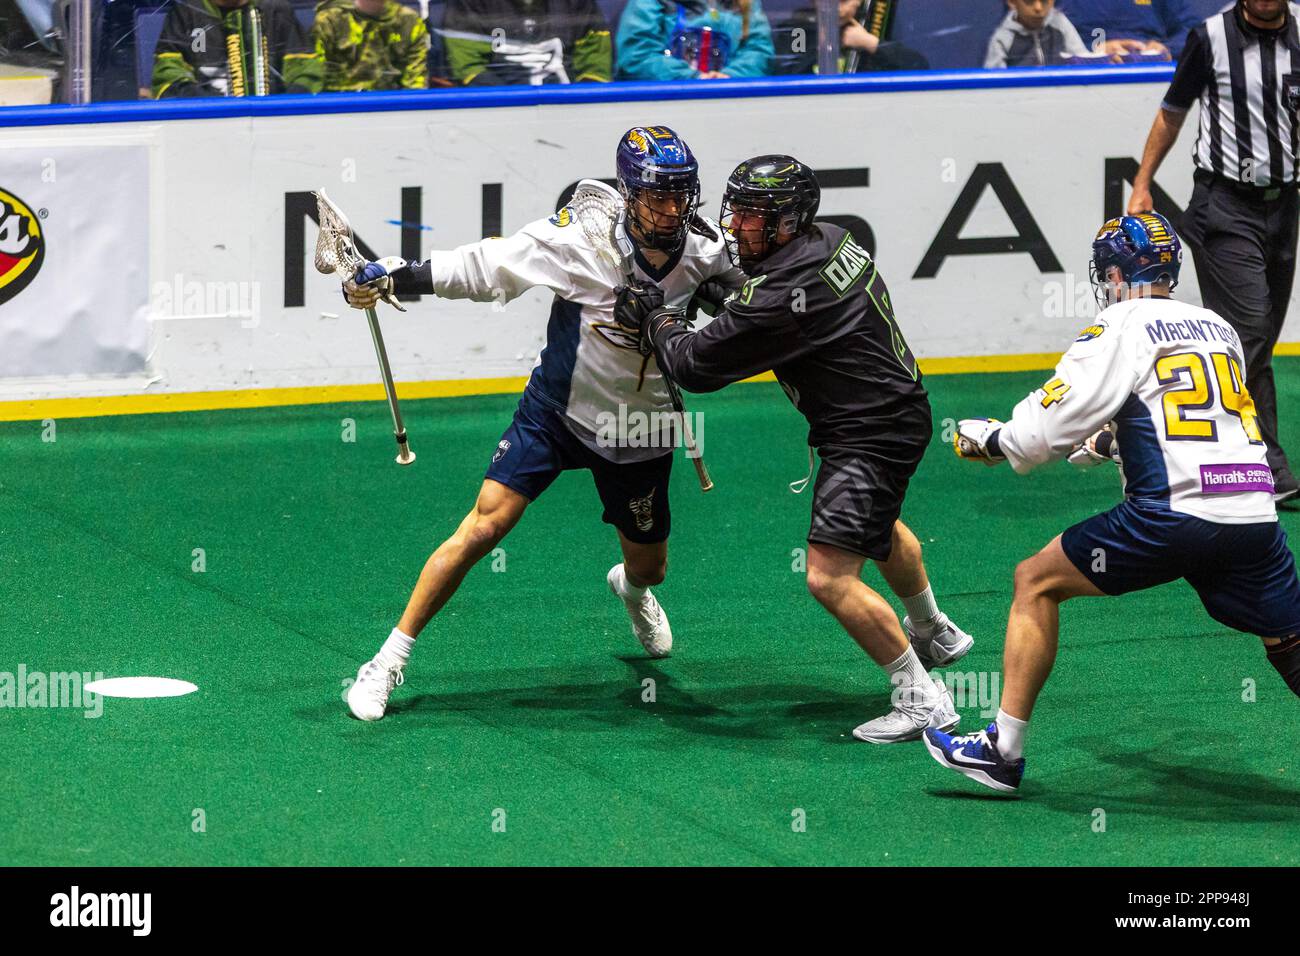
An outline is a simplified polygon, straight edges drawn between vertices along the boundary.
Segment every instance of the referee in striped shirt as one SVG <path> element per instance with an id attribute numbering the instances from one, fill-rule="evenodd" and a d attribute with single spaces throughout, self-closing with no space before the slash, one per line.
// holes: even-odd
<path id="1" fill-rule="evenodd" d="M 1257 411 L 1279 502 L 1296 496 L 1300 489 L 1279 440 L 1277 403 L 1271 359 L 1285 319 L 1295 273 L 1297 238 L 1298 109 L 1300 105 L 1300 6 L 1280 0 L 1238 0 L 1233 8 L 1212 17 L 1191 30 L 1173 79 L 1150 132 L 1128 206 L 1129 215 L 1153 210 L 1151 190 L 1155 173 L 1176 140 L 1190 106 L 1199 99 L 1199 126 L 1194 148 L 1195 188 L 1179 229 L 1191 248 L 1204 305 L 1229 321 L 1240 335 L 1247 365 L 1246 380 Z"/>

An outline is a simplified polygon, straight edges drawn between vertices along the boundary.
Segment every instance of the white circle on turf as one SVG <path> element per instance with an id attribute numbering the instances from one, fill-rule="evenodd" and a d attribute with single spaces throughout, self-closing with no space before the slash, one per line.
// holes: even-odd
<path id="1" fill-rule="evenodd" d="M 195 684 L 178 679 L 155 677 L 118 677 L 93 681 L 84 687 L 83 691 L 113 698 L 157 698 L 185 696 L 198 690 Z"/>

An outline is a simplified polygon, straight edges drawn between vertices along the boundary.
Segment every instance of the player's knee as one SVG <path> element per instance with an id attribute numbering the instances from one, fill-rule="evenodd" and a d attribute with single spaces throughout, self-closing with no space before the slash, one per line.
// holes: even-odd
<path id="1" fill-rule="evenodd" d="M 491 516 L 475 513 L 465 527 L 463 535 L 463 548 L 476 559 L 490 552 L 503 539 L 509 528 L 505 522 Z"/>
<path id="2" fill-rule="evenodd" d="M 839 591 L 840 585 L 838 577 L 814 566 L 809 566 L 806 575 L 806 583 L 809 593 L 820 603 L 824 605 L 833 604 Z"/>
<path id="3" fill-rule="evenodd" d="M 625 561 L 625 567 L 630 572 L 630 576 L 642 587 L 652 587 L 660 584 L 666 579 L 667 563 L 666 558 L 656 560 L 656 559 L 632 561 Z"/>
<path id="4" fill-rule="evenodd" d="M 1266 651 L 1269 662 L 1276 669 L 1293 692 L 1300 696 L 1300 635 L 1292 635 L 1273 645 L 1266 645 Z"/>
<path id="5" fill-rule="evenodd" d="M 1042 564 L 1035 556 L 1022 561 L 1017 565 L 1014 575 L 1014 598 L 1018 600 L 1039 598 L 1046 595 L 1049 590 L 1049 578 L 1044 572 Z"/>
<path id="6" fill-rule="evenodd" d="M 910 563 L 919 562 L 922 556 L 922 549 L 919 540 L 901 520 L 895 523 L 892 533 L 890 561 L 904 560 Z"/>

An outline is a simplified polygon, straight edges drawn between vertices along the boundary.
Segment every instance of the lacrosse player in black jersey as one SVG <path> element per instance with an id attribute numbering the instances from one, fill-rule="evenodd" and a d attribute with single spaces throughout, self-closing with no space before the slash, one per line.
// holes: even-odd
<path id="1" fill-rule="evenodd" d="M 679 309 L 665 307 L 655 287 L 623 290 L 615 317 L 638 332 L 644 349 L 655 351 L 660 367 L 687 391 L 708 392 L 772 369 L 786 393 L 810 424 L 808 443 L 821 457 L 814 493 L 807 568 L 807 588 L 889 676 L 895 689 L 893 710 L 854 729 L 856 738 L 879 744 L 919 739 L 925 729 L 955 727 L 958 718 L 945 684 L 926 675 L 927 668 L 950 664 L 966 654 L 974 641 L 938 609 L 923 565 L 919 541 L 899 519 L 905 492 L 932 435 L 931 410 L 917 365 L 895 321 L 888 291 L 871 258 L 843 228 L 815 220 L 821 193 L 812 170 L 788 156 L 768 155 L 738 165 L 727 183 L 720 220 L 731 256 L 749 276 L 747 284 L 724 302 L 712 322 L 693 332 Z M 908 611 L 901 627 L 889 603 L 860 578 L 866 559 L 871 559 Z"/>

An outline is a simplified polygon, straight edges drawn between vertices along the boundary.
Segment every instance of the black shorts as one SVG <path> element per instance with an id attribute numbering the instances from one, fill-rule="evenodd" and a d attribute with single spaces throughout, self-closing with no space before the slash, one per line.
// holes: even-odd
<path id="1" fill-rule="evenodd" d="M 887 560 L 891 553 L 893 527 L 899 518 L 908 485 L 924 454 L 926 442 L 922 441 L 885 452 L 826 446 L 818 450 L 821 460 L 815 485 L 809 542 L 827 544 L 877 560 Z"/>
<path id="2" fill-rule="evenodd" d="M 627 539 L 647 545 L 667 540 L 670 533 L 669 481 L 673 457 L 672 450 L 649 460 L 619 464 L 608 460 L 581 442 L 566 425 L 560 413 L 525 390 L 511 424 L 500 439 L 485 476 L 534 501 L 565 470 L 585 469 L 591 471 L 603 508 L 602 520 L 618 528 Z"/>

